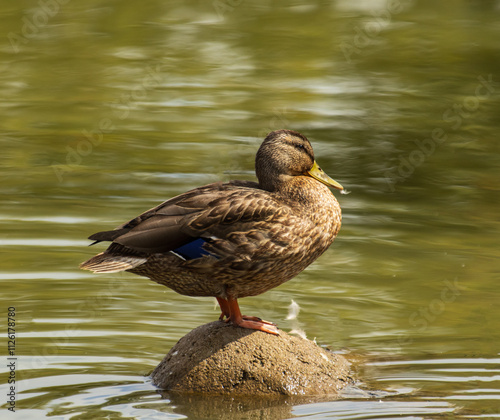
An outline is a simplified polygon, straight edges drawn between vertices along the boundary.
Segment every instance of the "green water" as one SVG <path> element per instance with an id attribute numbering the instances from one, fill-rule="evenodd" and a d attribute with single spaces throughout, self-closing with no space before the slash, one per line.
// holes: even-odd
<path id="1" fill-rule="evenodd" d="M 217 0 L 213 2 L 175 1 L 116 2 L 110 1 L 44 1 L 3 2 L 0 14 L 0 71 L 1 225 L 2 355 L 8 356 L 8 308 L 15 308 L 15 371 L 16 415 L 7 411 L 11 359 L 2 358 L 1 418 L 52 419 L 261 418 L 424 419 L 460 418 L 487 419 L 500 417 L 499 296 L 500 258 L 499 177 L 500 7 L 498 1 L 382 1 L 282 2 Z M 147 376 L 179 338 L 198 325 L 217 319 L 219 313 L 210 299 L 185 297 L 133 274 L 96 275 L 78 270 L 78 264 L 104 247 L 87 248 L 87 235 L 114 227 L 172 196 L 214 180 L 253 179 L 253 157 L 265 133 L 278 128 L 298 129 L 312 141 L 320 166 L 352 193 L 337 196 L 343 210 L 343 228 L 330 250 L 297 278 L 265 294 L 240 301 L 243 312 L 275 321 L 285 330 L 299 328 L 318 343 L 348 355 L 357 367 L 358 389 L 349 390 L 340 401 L 261 400 L 190 397 L 157 393 Z M 292 299 L 302 307 L 297 321 L 285 320 Z"/>

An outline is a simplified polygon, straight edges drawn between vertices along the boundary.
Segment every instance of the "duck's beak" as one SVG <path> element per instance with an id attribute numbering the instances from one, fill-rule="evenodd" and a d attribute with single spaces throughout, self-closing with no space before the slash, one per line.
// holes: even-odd
<path id="1" fill-rule="evenodd" d="M 342 185 L 331 178 L 320 168 L 316 162 L 314 162 L 313 167 L 308 171 L 306 171 L 306 174 L 326 185 L 340 190 L 344 190 L 344 187 Z"/>

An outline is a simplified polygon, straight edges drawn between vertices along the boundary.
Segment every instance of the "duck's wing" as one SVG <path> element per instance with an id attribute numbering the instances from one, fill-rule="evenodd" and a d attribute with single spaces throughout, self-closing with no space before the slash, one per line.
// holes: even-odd
<path id="1" fill-rule="evenodd" d="M 257 188 L 255 184 L 232 183 L 212 184 L 190 191 L 165 202 L 111 231 L 100 232 L 88 237 L 96 242 L 103 241 L 111 241 L 133 251 L 148 254 L 181 250 L 178 254 L 197 255 L 192 249 L 202 247 L 204 241 L 213 241 L 222 239 L 227 233 L 229 228 L 241 223 L 262 221 L 277 216 L 277 212 L 282 212 L 286 211 L 270 194 Z M 204 240 L 198 242 L 190 247 L 199 238 Z"/>
<path id="2" fill-rule="evenodd" d="M 158 222 L 158 216 L 171 216 L 170 222 L 174 222 L 175 218 L 179 218 L 195 211 L 197 209 L 190 209 L 181 203 L 198 196 L 200 199 L 210 193 L 224 188 L 224 184 L 220 183 L 214 183 L 187 192 L 168 200 L 130 220 L 112 230 L 97 232 L 87 238 L 94 241 L 90 246 L 102 241 L 112 241 L 127 234 L 136 228 L 138 232 L 146 230 L 154 230 L 153 221 Z M 146 249 L 151 248 L 147 245 Z"/>

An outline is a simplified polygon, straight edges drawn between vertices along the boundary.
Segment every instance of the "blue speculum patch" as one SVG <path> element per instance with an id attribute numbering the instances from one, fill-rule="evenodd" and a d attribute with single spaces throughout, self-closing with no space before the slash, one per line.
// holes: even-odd
<path id="1" fill-rule="evenodd" d="M 199 258 L 206 255 L 213 255 L 203 248 L 203 244 L 207 242 L 204 238 L 197 238 L 192 241 L 184 245 L 173 250 L 177 254 L 181 256 L 187 260 Z"/>

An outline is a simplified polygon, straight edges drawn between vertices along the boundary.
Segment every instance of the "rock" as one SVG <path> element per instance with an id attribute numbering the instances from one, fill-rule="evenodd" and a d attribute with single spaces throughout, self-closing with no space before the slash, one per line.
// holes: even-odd
<path id="1" fill-rule="evenodd" d="M 313 342 L 302 338 L 291 336 L 280 330 L 279 337 L 259 331 L 240 328 L 227 323 L 216 321 L 196 328 L 178 341 L 152 373 L 152 382 L 164 390 L 209 394 L 276 395 L 325 395 L 336 396 L 345 386 L 353 384 L 353 380 L 349 374 L 349 364 L 344 357 L 321 348 Z"/>

